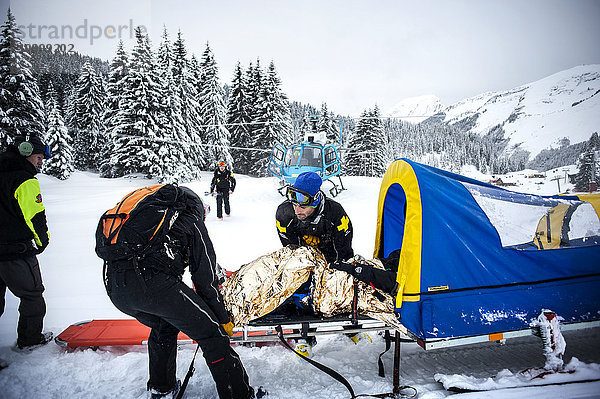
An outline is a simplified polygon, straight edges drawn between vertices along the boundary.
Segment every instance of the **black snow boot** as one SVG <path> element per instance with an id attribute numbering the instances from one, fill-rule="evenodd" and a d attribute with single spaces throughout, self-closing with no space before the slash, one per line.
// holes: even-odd
<path id="1" fill-rule="evenodd" d="M 268 392 L 262 387 L 264 386 L 259 386 L 257 390 L 256 389 L 255 398 L 257 399 L 266 398 L 264 397 L 268 396 Z"/>
<path id="2" fill-rule="evenodd" d="M 175 385 L 175 387 L 170 390 L 166 392 L 162 392 L 157 390 L 153 388 L 150 389 L 151 395 L 151 399 L 169 399 L 176 398 L 178 394 L 181 387 L 181 380 L 178 379 Z"/>
<path id="3" fill-rule="evenodd" d="M 41 335 L 39 340 L 35 342 L 31 343 L 24 343 L 17 341 L 17 349 L 20 351 L 30 351 L 45 345 L 51 341 L 53 337 L 53 333 L 51 332 L 43 332 Z"/>

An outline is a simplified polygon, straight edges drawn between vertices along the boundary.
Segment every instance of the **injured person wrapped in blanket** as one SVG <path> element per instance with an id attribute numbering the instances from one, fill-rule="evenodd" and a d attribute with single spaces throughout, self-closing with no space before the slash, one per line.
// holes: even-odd
<path id="1" fill-rule="evenodd" d="M 329 267 L 325 259 L 318 249 L 304 246 L 297 247 L 291 245 L 263 256 L 241 267 L 224 282 L 221 290 L 226 306 L 235 326 L 244 326 L 250 321 L 268 314 L 280 306 L 311 278 L 310 287 L 310 304 L 315 315 L 326 317 L 351 312 L 354 295 L 354 277 L 350 274 Z M 394 312 L 394 302 L 390 294 L 377 289 L 370 285 L 358 280 L 357 307 L 359 314 L 382 321 L 390 327 L 399 330 L 403 329 Z M 375 269 L 384 270 L 379 259 L 367 260 L 357 255 L 344 264 L 349 267 L 354 264 L 359 265 L 369 265 Z"/>

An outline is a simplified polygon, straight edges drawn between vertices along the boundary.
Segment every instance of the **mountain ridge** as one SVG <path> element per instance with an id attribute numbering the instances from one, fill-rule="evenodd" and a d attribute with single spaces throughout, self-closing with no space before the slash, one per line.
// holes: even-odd
<path id="1" fill-rule="evenodd" d="M 590 64 L 578 66 L 561 71 L 536 81 L 503 91 L 487 92 L 462 100 L 446 107 L 435 115 L 435 119 L 444 123 L 458 127 L 462 130 L 482 135 L 493 134 L 500 140 L 506 140 L 506 152 L 508 156 L 518 151 L 528 151 L 530 160 L 543 150 L 560 148 L 567 138 L 572 144 L 589 140 L 592 133 L 600 131 L 600 64 Z M 410 115 L 411 110 L 407 110 L 405 105 L 405 112 Z"/>

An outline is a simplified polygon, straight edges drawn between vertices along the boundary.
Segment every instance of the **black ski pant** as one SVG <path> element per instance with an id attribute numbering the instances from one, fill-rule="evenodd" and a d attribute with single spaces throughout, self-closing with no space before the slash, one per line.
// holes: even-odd
<path id="1" fill-rule="evenodd" d="M 149 375 L 148 387 L 163 392 L 171 390 L 176 383 L 177 334 L 182 331 L 199 344 L 206 362 L 216 384 L 220 399 L 248 399 L 254 397 L 254 392 L 248 381 L 248 376 L 238 356 L 231 347 L 229 338 L 219 323 L 214 313 L 197 294 L 177 277 L 160 272 L 144 271 L 143 283 L 133 270 L 112 272 L 109 267 L 107 275 L 107 291 L 112 302 L 121 311 L 134 317 L 143 324 L 152 329 L 148 341 L 149 363 Z"/>
<path id="2" fill-rule="evenodd" d="M 217 217 L 222 219 L 223 215 L 223 209 L 222 211 L 223 204 L 225 209 L 225 214 L 229 215 L 230 213 L 229 191 L 219 191 L 218 189 L 216 198 L 217 206 Z"/>
<path id="3" fill-rule="evenodd" d="M 31 256 L 23 259 L 4 261 L 0 261 L 0 316 L 4 313 L 6 288 L 8 288 L 14 295 L 20 299 L 19 312 L 19 318 L 17 328 L 17 345 L 24 346 L 39 344 L 42 339 L 43 318 L 46 312 L 46 304 L 42 295 L 44 290 L 39 264 L 35 256 Z"/>

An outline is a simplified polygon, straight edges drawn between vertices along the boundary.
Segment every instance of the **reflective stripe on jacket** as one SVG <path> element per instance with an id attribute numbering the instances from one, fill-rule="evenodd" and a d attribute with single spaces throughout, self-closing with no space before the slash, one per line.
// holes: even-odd
<path id="1" fill-rule="evenodd" d="M 19 154 L 16 148 L 9 146 L 8 150 L 0 155 L 0 260 L 6 260 L 19 259 L 31 256 L 43 251 L 49 242 L 49 234 L 46 220 L 45 209 L 43 203 L 38 180 L 34 177 L 38 170 L 24 157 Z"/>

